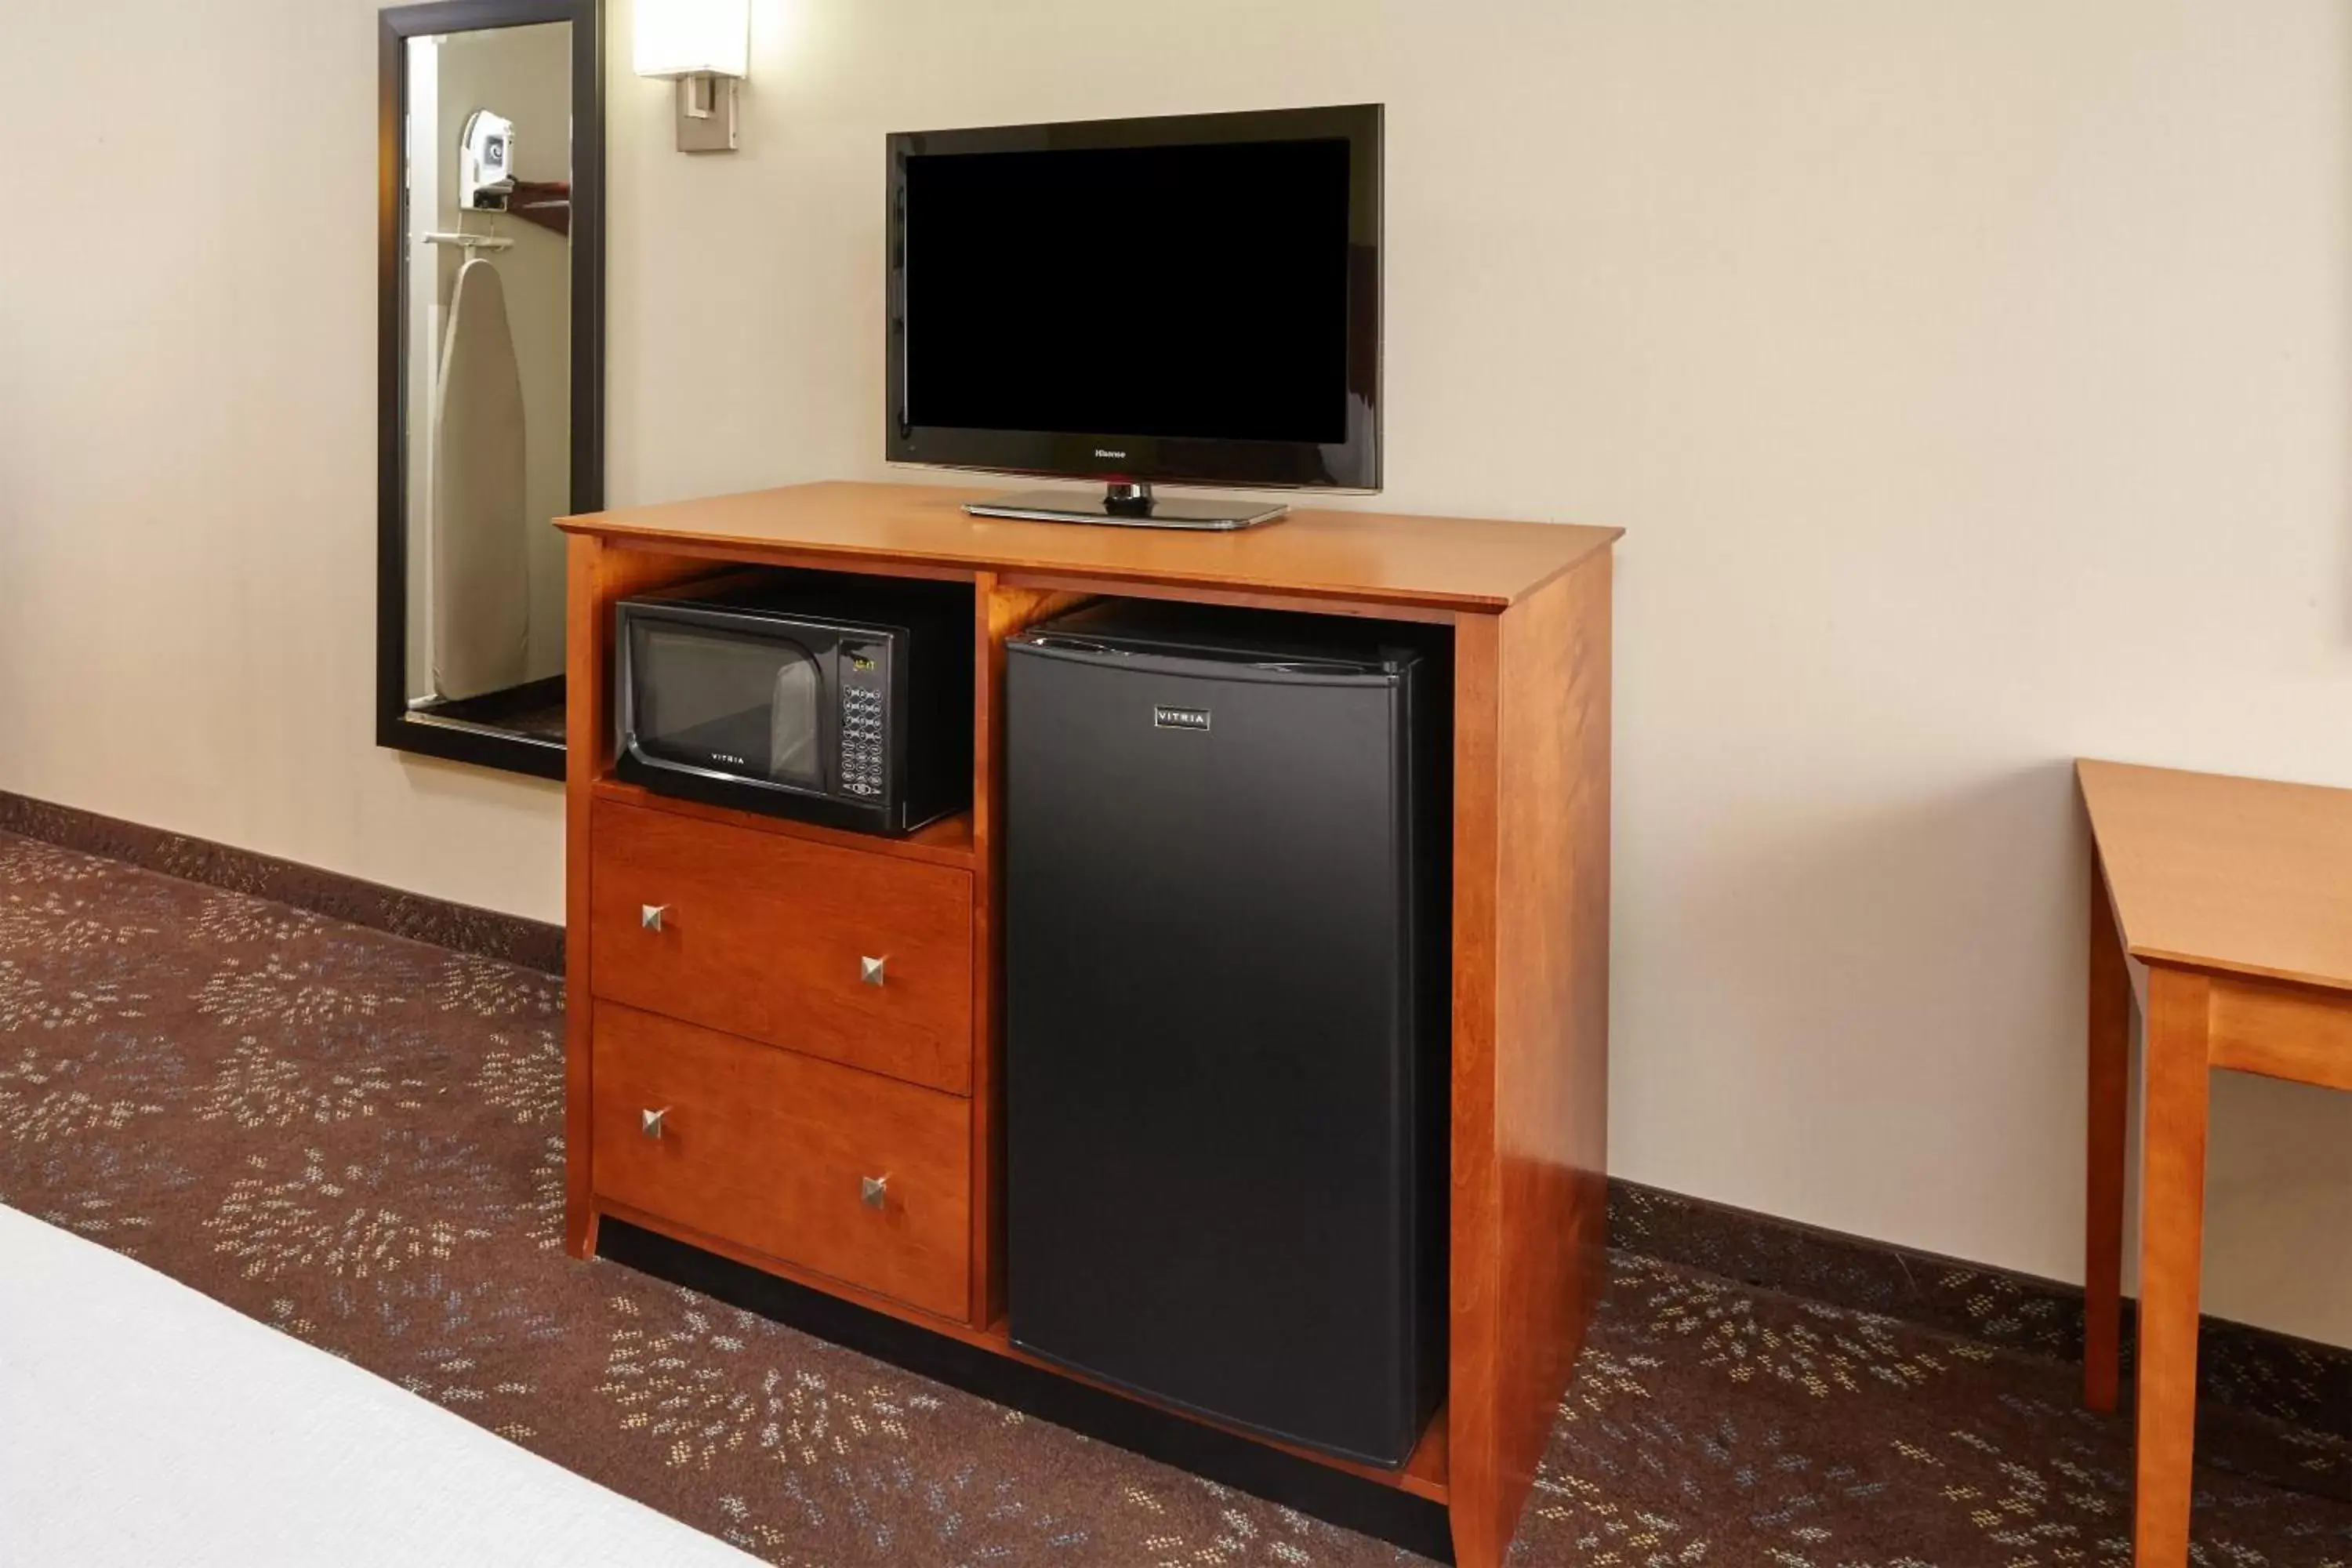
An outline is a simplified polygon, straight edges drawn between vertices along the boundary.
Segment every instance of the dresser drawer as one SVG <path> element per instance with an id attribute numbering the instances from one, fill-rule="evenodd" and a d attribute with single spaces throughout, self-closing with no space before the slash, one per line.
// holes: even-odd
<path id="1" fill-rule="evenodd" d="M 961 1099 L 618 1006 L 599 1005 L 593 1026 L 593 1186 L 601 1196 L 952 1319 L 968 1315 L 970 1246 L 970 1105 Z"/>
<path id="2" fill-rule="evenodd" d="M 959 1094 L 969 1094 L 971 1070 L 972 889 L 970 872 L 644 808 L 601 801 L 594 806 L 592 854 L 592 986 L 594 995 Z"/>

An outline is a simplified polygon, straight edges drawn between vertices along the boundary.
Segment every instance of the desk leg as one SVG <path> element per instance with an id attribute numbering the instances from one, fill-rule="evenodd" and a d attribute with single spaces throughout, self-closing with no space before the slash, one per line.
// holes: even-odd
<path id="1" fill-rule="evenodd" d="M 2103 870 L 2094 852 L 2089 915 L 2087 1036 L 2088 1052 L 2084 1386 L 2084 1404 L 2094 1411 L 2113 1412 L 2117 1403 L 2120 1353 L 2121 1273 L 2129 1104 L 2131 985 Z"/>
<path id="2" fill-rule="evenodd" d="M 2150 966 L 2146 1037 L 2147 1100 L 2144 1141 L 2137 1386 L 2136 1568 L 2185 1568 L 2188 1551 L 2196 1397 L 2200 1274 L 2210 1077 L 2208 1030 L 2209 982 L 2203 975 Z"/>

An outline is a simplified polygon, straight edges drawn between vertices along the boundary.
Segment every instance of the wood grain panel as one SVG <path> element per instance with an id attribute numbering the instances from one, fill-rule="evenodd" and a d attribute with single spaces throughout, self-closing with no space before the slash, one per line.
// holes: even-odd
<path id="1" fill-rule="evenodd" d="M 1451 625 L 1457 612 L 1446 607 L 1391 603 L 1355 602 L 1294 593 L 1207 587 L 1196 584 L 1170 585 L 1139 581 L 1036 573 L 1006 573 L 996 579 L 1001 587 L 1045 590 L 1070 595 L 1075 600 L 1106 595 L 1330 616 L 1444 625 Z"/>
<path id="2" fill-rule="evenodd" d="M 2141 959 L 2352 992 L 2352 791 L 2084 760 L 2075 769 L 2129 952 Z"/>
<path id="3" fill-rule="evenodd" d="M 2311 991 L 2254 982 L 2216 977 L 2211 985 L 2210 1030 L 2211 1065 L 2343 1090 L 2352 1090 L 2352 1000 L 2338 993 Z"/>
<path id="4" fill-rule="evenodd" d="M 1606 1082 L 1611 753 L 1611 575 L 1604 553 L 1494 619 L 1457 622 L 1453 1331 L 1449 1483 L 1457 1556 L 1464 1568 L 1500 1568 L 1599 1291 L 1605 1239 Z"/>
<path id="5" fill-rule="evenodd" d="M 947 1317 L 964 1317 L 969 1305 L 969 1105 L 957 1098 L 605 1003 L 598 1008 L 594 1042 L 593 1176 L 597 1194 Z M 863 1184 L 872 1178 L 886 1183 L 879 1207 L 866 1202 Z M 646 1111 L 663 1112 L 659 1137 L 642 1131 Z"/>
<path id="6" fill-rule="evenodd" d="M 1115 581 L 1257 590 L 1363 603 L 1496 610 L 1528 595 L 1610 544 L 1621 531 L 1572 525 L 1304 510 L 1256 529 L 1220 533 L 971 518 L 961 503 L 998 493 L 998 489 L 830 482 L 603 512 L 559 521 L 567 531 L 675 548 L 705 549 L 748 557 L 783 552 L 841 569 L 938 566 L 997 572 L 1051 573 Z"/>
<path id="7" fill-rule="evenodd" d="M 599 800 L 592 826 L 594 860 L 589 926 L 598 952 L 592 980 L 593 995 L 959 1094 L 971 1089 L 972 878 L 959 870 Z M 861 963 L 870 956 L 885 963 L 882 984 L 866 982 Z M 660 908 L 660 929 L 646 929 L 643 910 Z"/>
<path id="8" fill-rule="evenodd" d="M 783 569 L 835 572 L 852 571 L 884 576 L 941 581 L 973 581 L 975 569 L 969 564 L 945 564 L 877 556 L 845 560 L 839 552 L 822 549 L 801 549 L 786 544 L 749 542 L 720 542 L 627 531 L 615 531 L 604 536 L 609 549 L 699 560 L 738 568 Z M 586 517 L 556 520 L 557 525 L 571 532 L 601 533 L 590 521 L 610 514 L 590 514 Z"/>
<path id="9" fill-rule="evenodd" d="M 599 697 L 607 649 L 598 642 L 599 567 L 604 546 L 595 537 L 576 535 L 567 539 L 566 762 L 566 986 L 565 1104 L 566 1155 L 565 1246 L 571 1257 L 585 1259 L 594 1252 L 594 1220 L 590 1168 L 593 1079 L 590 904 L 591 890 L 590 784 L 602 773 L 597 759 L 611 747 L 601 737 Z"/>
<path id="10" fill-rule="evenodd" d="M 972 819 L 968 811 L 940 819 L 906 836 L 889 837 L 829 827 L 792 818 L 704 803 L 661 794 L 625 779 L 608 776 L 593 785 L 594 797 L 627 806 L 663 811 L 751 831 L 793 837 L 857 852 L 919 860 L 968 870 L 973 864 Z"/>
<path id="11" fill-rule="evenodd" d="M 1499 873 L 1499 624 L 1494 616 L 1463 616 L 1455 634 L 1454 863 L 1450 1263 L 1449 1380 L 1450 1511 L 1458 1568 L 1496 1568 L 1515 1531 L 1517 1508 L 1504 1473 L 1502 1380 L 1507 1316 L 1503 1283 L 1504 1219 L 1496 1122 L 1496 1011 Z"/>
<path id="12" fill-rule="evenodd" d="M 2210 1079 L 2208 1047 L 2209 981 L 2203 974 L 2161 966 L 2151 968 L 2145 1045 L 2147 1087 L 2142 1158 L 2142 1208 L 2136 1384 L 2135 1563 L 2138 1568 L 2185 1568 L 2188 1558 L 2197 1383 L 2196 1370 Z"/>
<path id="13" fill-rule="evenodd" d="M 593 1068 L 591 786 L 611 767 L 614 745 L 610 674 L 613 664 L 613 600 L 713 574 L 713 563 L 697 559 L 608 550 L 593 537 L 575 536 L 567 541 L 566 662 L 567 748 L 566 804 L 566 1247 L 572 1256 L 584 1258 L 593 1254 L 594 1217 L 590 1179 Z"/>

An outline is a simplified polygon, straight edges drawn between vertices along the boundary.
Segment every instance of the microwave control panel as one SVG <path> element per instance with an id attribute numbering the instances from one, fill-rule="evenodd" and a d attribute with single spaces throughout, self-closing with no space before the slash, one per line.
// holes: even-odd
<path id="1" fill-rule="evenodd" d="M 839 731 L 839 787 L 842 792 L 864 799 L 877 800 L 885 795 L 885 762 L 887 729 L 886 706 L 888 679 L 885 649 L 881 644 L 844 643 L 839 648 L 837 668 L 841 706 Z"/>

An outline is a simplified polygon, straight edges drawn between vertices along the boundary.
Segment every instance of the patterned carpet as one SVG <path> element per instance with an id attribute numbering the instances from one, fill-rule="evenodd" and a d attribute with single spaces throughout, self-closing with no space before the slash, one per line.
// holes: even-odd
<path id="1" fill-rule="evenodd" d="M 607 1263 L 575 1264 L 561 1252 L 561 986 L 542 976 L 0 834 L 0 1200 L 137 1258 L 247 1314 L 341 1355 L 559 1462 L 781 1564 L 1238 1565 L 1324 1568 L 1415 1561 L 1396 1551 L 968 1397 Z M 2127 1563 L 2128 1427 L 2079 1410 L 2073 1368 L 1622 1255 L 1515 1548 L 1520 1564 L 1776 1564 L 1782 1568 L 2013 1568 Z M 2247 1415 L 2214 1413 L 2198 1497 L 2196 1562 L 2215 1568 L 2352 1568 L 2352 1432 L 2316 1436 Z"/>

